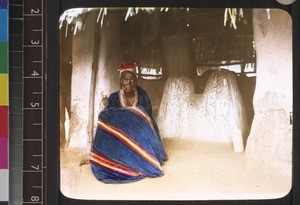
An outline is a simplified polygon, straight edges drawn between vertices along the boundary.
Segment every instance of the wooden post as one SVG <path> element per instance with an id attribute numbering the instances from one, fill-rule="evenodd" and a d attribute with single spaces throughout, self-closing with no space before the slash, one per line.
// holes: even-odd
<path id="1" fill-rule="evenodd" d="M 88 139 L 88 144 L 86 152 L 88 153 L 90 152 L 94 134 L 94 109 L 95 93 L 96 81 L 97 73 L 99 68 L 98 65 L 99 61 L 100 45 L 100 27 L 99 23 L 95 23 L 94 38 L 94 42 L 93 59 L 92 66 L 91 79 L 90 86 L 89 105 L 89 116 L 87 129 Z"/>

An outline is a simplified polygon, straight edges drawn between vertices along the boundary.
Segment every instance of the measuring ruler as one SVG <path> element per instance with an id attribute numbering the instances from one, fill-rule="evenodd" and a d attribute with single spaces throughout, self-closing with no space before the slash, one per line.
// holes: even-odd
<path id="1" fill-rule="evenodd" d="M 44 51 L 44 9 L 43 0 L 24 0 L 23 3 L 23 93 L 23 146 L 23 204 L 44 204 L 45 183 L 46 163 L 44 133 L 44 122 L 45 106 L 44 102 L 45 98 L 44 80 Z"/>

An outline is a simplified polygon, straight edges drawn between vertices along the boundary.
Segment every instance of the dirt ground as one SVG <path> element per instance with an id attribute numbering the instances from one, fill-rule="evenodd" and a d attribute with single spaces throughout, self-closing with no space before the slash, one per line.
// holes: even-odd
<path id="1" fill-rule="evenodd" d="M 245 161 L 245 153 L 234 153 L 231 145 L 227 144 L 214 144 L 190 140 L 185 140 L 168 138 L 164 140 L 164 145 L 168 156 L 168 160 L 163 166 L 164 176 L 157 178 L 148 178 L 137 182 L 126 184 L 105 184 L 99 181 L 94 177 L 90 168 L 90 164 L 79 166 L 80 162 L 86 156 L 78 149 L 73 149 L 61 150 L 61 190 L 64 195 L 71 198 L 80 199 L 115 200 L 194 200 L 243 199 L 271 199 L 283 197 L 290 191 L 292 180 L 291 175 L 285 176 L 274 170 L 258 165 L 254 166 Z"/>

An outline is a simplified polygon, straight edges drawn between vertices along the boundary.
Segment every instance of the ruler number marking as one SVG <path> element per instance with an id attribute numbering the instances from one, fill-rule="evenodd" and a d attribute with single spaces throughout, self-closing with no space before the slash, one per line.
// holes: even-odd
<path id="1" fill-rule="evenodd" d="M 31 199 L 32 202 L 35 202 L 40 200 L 40 197 L 38 196 L 32 196 Z"/>
<path id="2" fill-rule="evenodd" d="M 31 165 L 33 166 L 30 167 L 36 170 L 40 170 L 40 166 L 39 165 L 35 166 Z"/>
<path id="3" fill-rule="evenodd" d="M 31 9 L 31 14 L 39 14 L 40 13 L 40 9 L 39 8 L 35 9 L 37 10 Z"/>
<path id="4" fill-rule="evenodd" d="M 31 18 L 33 16 L 41 16 L 40 21 L 41 19 L 42 28 L 32 28 L 28 30 L 28 34 L 32 34 L 31 30 L 32 31 L 37 32 L 41 32 L 41 36 L 31 35 L 33 37 L 29 37 L 27 41 L 29 45 L 25 45 L 25 41 L 23 41 L 23 46 L 25 50 L 28 47 L 39 47 L 43 48 L 43 22 L 43 1 L 40 1 L 42 6 L 38 6 L 40 5 L 29 7 L 27 11 L 28 13 L 23 15 L 25 21 L 27 17 Z M 43 161 L 43 139 L 32 139 L 35 140 L 42 140 L 42 147 L 41 154 L 33 154 L 32 157 L 37 157 L 41 158 L 41 162 L 34 162 L 30 164 L 31 170 L 23 170 L 23 174 L 25 172 L 39 173 L 40 171 L 42 174 L 41 184 L 38 184 L 38 186 L 31 186 L 35 189 L 37 188 L 42 190 L 41 194 L 32 194 L 28 193 L 28 202 L 23 201 L 23 203 L 38 204 L 42 204 L 44 199 L 43 194 L 44 189 L 43 184 L 43 170 L 44 166 Z M 41 71 L 39 71 L 39 68 L 30 68 L 32 69 L 29 73 L 28 72 L 29 76 L 23 76 L 23 78 L 43 78 L 43 65 L 42 64 Z M 35 100 L 29 101 L 30 103 L 29 107 L 23 109 L 42 109 L 43 113 L 43 98 L 40 103 L 39 100 Z M 42 91 L 33 91 L 32 94 L 43 94 L 43 79 L 42 80 L 41 85 Z M 41 49 L 42 55 L 42 60 L 33 61 L 33 63 L 43 63 L 43 52 Z M 42 126 L 43 131 L 43 117 L 41 123 L 33 123 L 33 125 L 38 125 Z M 23 194 L 27 192 L 24 189 L 28 189 L 23 184 L 23 190 Z M 23 6 L 27 5 L 25 0 L 25 2 L 23 2 Z M 27 140 L 24 137 L 23 140 Z M 25 84 L 28 82 L 26 80 Z M 33 0 L 28 0 L 31 1 Z"/>
<path id="5" fill-rule="evenodd" d="M 39 45 L 40 43 L 40 41 L 39 40 L 33 41 L 35 40 L 31 40 L 31 44 L 34 45 Z"/>
<path id="6" fill-rule="evenodd" d="M 32 102 L 30 103 L 32 104 L 30 104 L 32 108 L 39 107 L 40 105 L 40 103 L 34 102 L 36 103 Z"/>
<path id="7" fill-rule="evenodd" d="M 30 75 L 33 76 L 39 76 L 39 73 L 34 70 L 32 74 Z"/>

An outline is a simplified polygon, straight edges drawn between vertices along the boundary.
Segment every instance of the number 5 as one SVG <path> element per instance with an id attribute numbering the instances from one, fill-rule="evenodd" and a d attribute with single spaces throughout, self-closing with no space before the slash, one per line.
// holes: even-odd
<path id="1" fill-rule="evenodd" d="M 32 108 L 40 106 L 39 105 L 39 103 L 35 103 L 31 102 L 31 106 Z"/>

